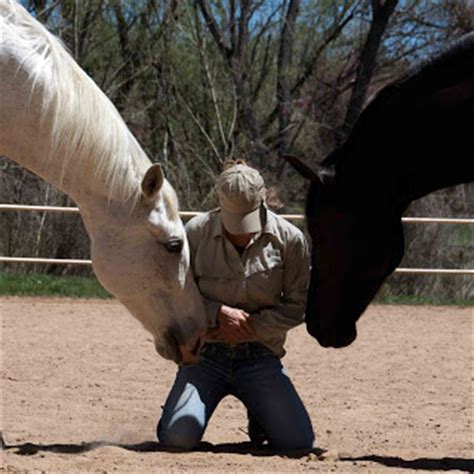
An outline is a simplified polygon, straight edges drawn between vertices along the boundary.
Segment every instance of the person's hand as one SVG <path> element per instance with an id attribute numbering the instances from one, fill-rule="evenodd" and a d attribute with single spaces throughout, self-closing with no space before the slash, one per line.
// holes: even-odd
<path id="1" fill-rule="evenodd" d="M 217 337 L 231 344 L 252 340 L 255 336 L 249 322 L 249 314 L 240 309 L 222 305 L 217 316 L 217 327 L 210 332 L 210 337 Z"/>

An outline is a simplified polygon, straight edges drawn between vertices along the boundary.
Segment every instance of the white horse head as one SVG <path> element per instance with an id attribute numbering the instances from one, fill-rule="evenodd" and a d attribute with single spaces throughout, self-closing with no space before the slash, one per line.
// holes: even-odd
<path id="1" fill-rule="evenodd" d="M 164 177 L 160 165 L 152 165 L 110 101 L 77 65 L 58 40 L 13 0 L 2 0 L 0 7 L 0 66 L 2 73 L 0 88 L 0 154 L 9 157 L 69 194 L 78 205 L 91 241 L 93 267 L 101 283 L 153 334 L 158 352 L 166 358 L 185 363 L 194 361 L 206 328 L 206 320 L 203 304 L 190 270 L 188 246 L 183 226 L 178 213 L 178 202 L 174 190 Z"/>

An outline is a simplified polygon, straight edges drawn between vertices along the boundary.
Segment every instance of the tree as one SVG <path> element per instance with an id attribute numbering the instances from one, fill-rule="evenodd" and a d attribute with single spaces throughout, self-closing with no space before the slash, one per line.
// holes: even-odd
<path id="1" fill-rule="evenodd" d="M 309 162 L 319 162 L 332 151 L 346 134 L 367 102 L 380 88 L 402 74 L 416 62 L 439 50 L 447 42 L 474 28 L 474 7 L 471 0 L 280 0 L 201 0 L 181 2 L 177 0 L 60 0 L 23 0 L 23 4 L 54 33 L 60 36 L 81 66 L 113 101 L 152 161 L 160 161 L 177 192 L 183 209 L 210 209 L 216 204 L 213 186 L 215 177 L 227 158 L 245 157 L 264 173 L 267 183 L 279 189 L 289 211 L 302 211 L 306 189 L 280 158 L 286 152 L 307 156 Z M 40 255 L 88 258 L 88 239 L 78 219 L 72 216 L 17 213 L 2 213 L 0 217 L 3 231 L 0 249 L 6 255 Z M 68 198 L 6 159 L 0 159 L 0 201 L 29 204 L 71 204 Z M 468 186 L 415 204 L 411 213 L 437 213 L 441 198 L 446 215 L 463 215 L 456 203 L 472 194 Z M 420 230 L 413 230 L 420 238 L 415 246 L 410 239 L 411 255 L 416 255 L 416 246 L 429 247 L 435 233 L 451 259 L 459 249 L 452 249 L 453 232 Z M 90 271 L 85 268 L 42 266 L 40 270 L 81 274 Z"/>

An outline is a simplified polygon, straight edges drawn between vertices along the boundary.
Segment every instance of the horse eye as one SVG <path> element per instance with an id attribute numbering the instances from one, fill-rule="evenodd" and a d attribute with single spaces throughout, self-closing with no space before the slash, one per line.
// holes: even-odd
<path id="1" fill-rule="evenodd" d="M 164 244 L 166 249 L 171 253 L 180 253 L 182 250 L 184 244 L 183 240 L 179 239 L 173 239 Z"/>

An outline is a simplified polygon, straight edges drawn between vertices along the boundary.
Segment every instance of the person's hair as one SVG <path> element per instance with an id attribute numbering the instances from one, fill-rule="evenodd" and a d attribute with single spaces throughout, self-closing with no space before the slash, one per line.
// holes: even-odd
<path id="1" fill-rule="evenodd" d="M 267 206 L 268 207 L 276 210 L 281 209 L 284 205 L 283 201 L 279 197 L 277 189 L 274 187 L 266 187 L 266 197 L 265 202 Z"/>
<path id="2" fill-rule="evenodd" d="M 226 159 L 223 166 L 223 171 L 224 171 L 234 166 L 239 165 L 249 166 L 245 160 L 243 159 Z"/>

